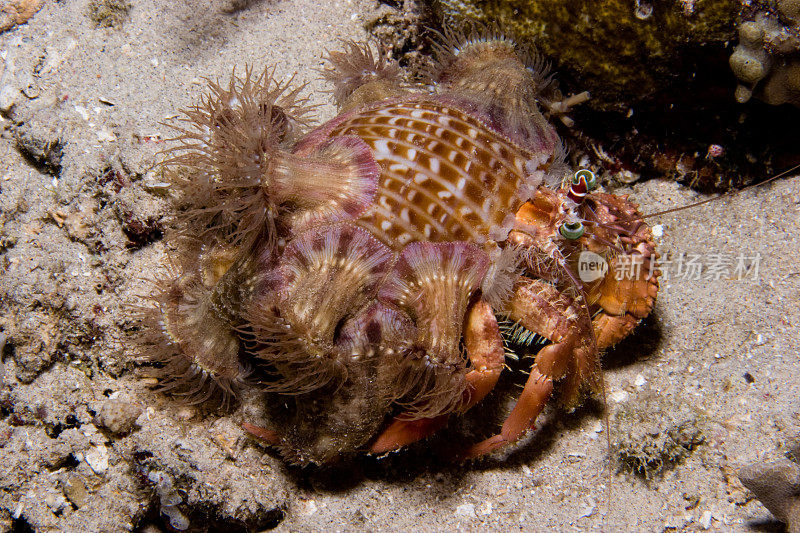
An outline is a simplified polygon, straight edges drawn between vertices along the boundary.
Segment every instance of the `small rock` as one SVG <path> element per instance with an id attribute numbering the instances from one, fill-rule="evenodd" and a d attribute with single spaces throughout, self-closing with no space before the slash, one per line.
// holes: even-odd
<path id="1" fill-rule="evenodd" d="M 131 431 L 136 424 L 137 418 L 141 415 L 143 411 L 142 407 L 137 404 L 118 399 L 109 399 L 104 402 L 95 418 L 95 422 L 115 434 L 125 434 Z"/>
<path id="2" fill-rule="evenodd" d="M 45 496 L 45 502 L 50 509 L 54 512 L 58 512 L 67 507 L 69 507 L 69 504 L 66 499 L 63 493 L 59 491 L 49 491 Z"/>
<path id="3" fill-rule="evenodd" d="M 610 399 L 616 403 L 621 403 L 626 401 L 630 396 L 626 391 L 622 390 L 616 390 L 609 395 Z"/>
<path id="4" fill-rule="evenodd" d="M 604 427 L 602 421 L 597 420 L 589 431 L 589 438 L 594 441 L 599 435 L 601 433 L 604 431 Z"/>
<path id="5" fill-rule="evenodd" d="M 189 406 L 183 406 L 178 409 L 176 413 L 177 418 L 181 420 L 191 420 L 197 413 L 196 408 Z"/>
<path id="6" fill-rule="evenodd" d="M 76 473 L 72 473 L 61 480 L 61 486 L 64 493 L 69 501 L 79 508 L 85 505 L 89 499 L 89 493 L 82 477 Z"/>
<path id="7" fill-rule="evenodd" d="M 712 519 L 712 515 L 711 511 L 706 510 L 708 511 L 704 511 L 701 517 L 699 522 L 702 528 L 705 529 L 709 529 L 711 526 Z"/>
<path id="8" fill-rule="evenodd" d="M 799 439 L 791 445 L 791 449 L 786 455 L 788 458 L 796 463 L 800 464 L 800 439 Z"/>
<path id="9" fill-rule="evenodd" d="M 777 461 L 764 463 L 756 463 L 743 467 L 738 474 L 740 479 L 745 486 L 754 493 L 764 506 L 779 520 L 787 524 L 789 533 L 800 532 L 800 465 L 788 459 L 782 459 Z"/>
<path id="10" fill-rule="evenodd" d="M 460 505 L 456 508 L 455 513 L 458 516 L 462 516 L 472 518 L 476 518 L 475 508 L 474 504 L 468 503 Z"/>
<path id="11" fill-rule="evenodd" d="M 136 420 L 135 423 L 138 426 L 143 426 L 147 424 L 153 417 L 155 413 L 154 407 L 147 407 L 140 415 Z"/>
<path id="12" fill-rule="evenodd" d="M 177 506 L 161 506 L 161 513 L 168 517 L 171 527 L 179 531 L 183 531 L 189 528 L 190 524 L 189 520 L 180 510 Z"/>
<path id="13" fill-rule="evenodd" d="M 493 511 L 493 506 L 491 502 L 489 501 L 485 501 L 483 505 L 481 506 L 480 510 L 480 514 L 486 516 L 491 515 Z"/>
<path id="14" fill-rule="evenodd" d="M 70 237 L 76 240 L 85 241 L 92 231 L 91 225 L 89 222 L 93 214 L 93 209 L 88 206 L 83 206 L 82 208 L 68 215 L 64 219 L 64 224 Z"/>
<path id="15" fill-rule="evenodd" d="M 316 513 L 318 508 L 314 499 L 310 499 L 308 500 L 301 500 L 300 505 L 300 513 L 306 516 L 310 516 Z"/>
<path id="16" fill-rule="evenodd" d="M 101 475 L 108 469 L 109 463 L 109 457 L 108 450 L 105 445 L 99 445 L 94 448 L 85 454 L 85 461 L 96 474 Z"/>
<path id="17" fill-rule="evenodd" d="M 21 92 L 15 87 L 11 85 L 5 85 L 0 91 L 0 112 L 8 113 L 16 103 Z"/>
<path id="18" fill-rule="evenodd" d="M 89 121 L 89 113 L 87 109 L 83 106 L 79 105 L 74 105 L 74 109 L 79 116 L 85 121 Z"/>
<path id="19" fill-rule="evenodd" d="M 48 173 L 55 176 L 60 173 L 64 142 L 60 136 L 61 132 L 57 128 L 53 121 L 49 122 L 43 120 L 25 121 L 14 129 L 15 142 L 18 150 L 41 166 Z"/>
<path id="20" fill-rule="evenodd" d="M 115 134 L 106 128 L 104 127 L 97 132 L 97 137 L 100 142 L 112 142 L 118 140 Z"/>
<path id="21" fill-rule="evenodd" d="M 129 13 L 132 7 L 131 3 L 127 0 L 90 0 L 88 7 L 88 17 L 99 27 L 119 27 L 129 19 Z"/>

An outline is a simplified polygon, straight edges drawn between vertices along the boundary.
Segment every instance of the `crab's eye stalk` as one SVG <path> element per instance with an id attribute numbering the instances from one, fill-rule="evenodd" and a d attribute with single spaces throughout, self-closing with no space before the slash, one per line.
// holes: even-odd
<path id="1" fill-rule="evenodd" d="M 595 174 L 591 171 L 587 169 L 581 169 L 574 174 L 571 180 L 569 190 L 567 194 L 568 197 L 577 204 L 581 204 L 586 194 L 597 186 L 597 180 Z"/>
<path id="2" fill-rule="evenodd" d="M 580 238 L 584 233 L 585 229 L 583 225 L 580 221 L 575 222 L 566 222 L 561 225 L 559 229 L 561 235 L 567 239 L 574 240 Z"/>
<path id="3" fill-rule="evenodd" d="M 591 170 L 587 169 L 581 169 L 574 174 L 573 180 L 573 184 L 578 185 L 581 181 L 585 181 L 587 190 L 590 191 L 598 187 L 598 181 L 596 176 Z"/>

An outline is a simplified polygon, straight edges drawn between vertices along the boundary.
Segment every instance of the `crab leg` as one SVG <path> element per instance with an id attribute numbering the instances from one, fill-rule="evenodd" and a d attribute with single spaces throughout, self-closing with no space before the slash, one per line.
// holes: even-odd
<path id="1" fill-rule="evenodd" d="M 430 418 L 425 418 L 413 420 L 404 420 L 402 413 L 394 419 L 369 448 L 369 453 L 377 454 L 381 454 L 393 451 L 420 440 L 431 435 L 443 427 L 449 418 L 449 414 L 445 414 Z"/>
<path id="2" fill-rule="evenodd" d="M 500 433 L 470 447 L 460 455 L 465 459 L 476 458 L 518 440 L 529 430 L 551 396 L 554 381 L 567 376 L 564 393 L 568 401 L 572 400 L 583 382 L 591 380 L 595 374 L 597 362 L 597 350 L 594 343 L 589 316 L 580 312 L 581 302 L 566 295 L 548 283 L 538 280 L 526 280 L 518 285 L 510 303 L 510 316 L 521 323 L 524 327 L 552 341 L 538 353 L 523 391 L 502 427 Z"/>
<path id="3" fill-rule="evenodd" d="M 493 451 L 517 440 L 529 429 L 550 398 L 553 388 L 553 380 L 548 376 L 544 376 L 535 366 L 531 372 L 524 389 L 513 410 L 504 423 L 500 433 L 470 447 L 459 454 L 461 459 L 473 459 Z"/>
<path id="4" fill-rule="evenodd" d="M 274 431 L 247 423 L 246 422 L 242 424 L 242 428 L 252 435 L 272 445 L 275 445 L 279 443 L 281 439 L 278 433 Z"/>
<path id="5" fill-rule="evenodd" d="M 610 347 L 629 335 L 640 321 L 641 319 L 629 313 L 618 315 L 614 315 L 602 310 L 593 320 L 593 324 L 599 349 L 605 349 Z"/>
<path id="6" fill-rule="evenodd" d="M 463 335 L 466 351 L 473 369 L 466 375 L 467 388 L 464 393 L 464 403 L 461 408 L 462 412 L 467 410 L 484 398 L 494 387 L 498 380 L 504 364 L 504 350 L 498 324 L 490 306 L 484 300 L 479 300 L 468 311 Z M 420 440 L 434 433 L 446 424 L 449 414 L 414 420 L 406 420 L 402 414 L 395 418 L 370 447 L 370 453 L 385 453 Z"/>

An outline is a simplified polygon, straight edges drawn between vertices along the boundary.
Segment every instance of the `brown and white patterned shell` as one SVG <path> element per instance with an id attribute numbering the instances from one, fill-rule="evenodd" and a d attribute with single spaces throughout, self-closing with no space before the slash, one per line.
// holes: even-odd
<path id="1" fill-rule="evenodd" d="M 489 240 L 502 241 L 513 225 L 515 212 L 542 182 L 544 173 L 538 168 L 553 157 L 553 153 L 532 154 L 488 126 L 475 114 L 446 99 L 412 97 L 402 100 L 396 99 L 349 113 L 310 135 L 312 142 L 306 143 L 297 151 L 301 154 L 325 137 L 356 136 L 366 143 L 381 169 L 375 201 L 356 223 L 396 250 L 413 241 L 449 242 L 465 241 L 483 244 Z"/>

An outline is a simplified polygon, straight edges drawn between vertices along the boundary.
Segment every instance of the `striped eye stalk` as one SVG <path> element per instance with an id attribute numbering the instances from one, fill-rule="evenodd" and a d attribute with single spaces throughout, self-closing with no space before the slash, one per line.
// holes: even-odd
<path id="1" fill-rule="evenodd" d="M 597 187 L 597 179 L 594 173 L 587 169 L 581 169 L 575 173 L 571 181 L 569 191 L 567 196 L 577 204 L 581 204 L 587 193 Z"/>
<path id="2" fill-rule="evenodd" d="M 584 225 L 579 221 L 574 222 L 564 223 L 560 226 L 559 232 L 560 230 L 561 235 L 567 239 L 574 240 L 579 238 L 583 235 L 585 230 Z"/>

